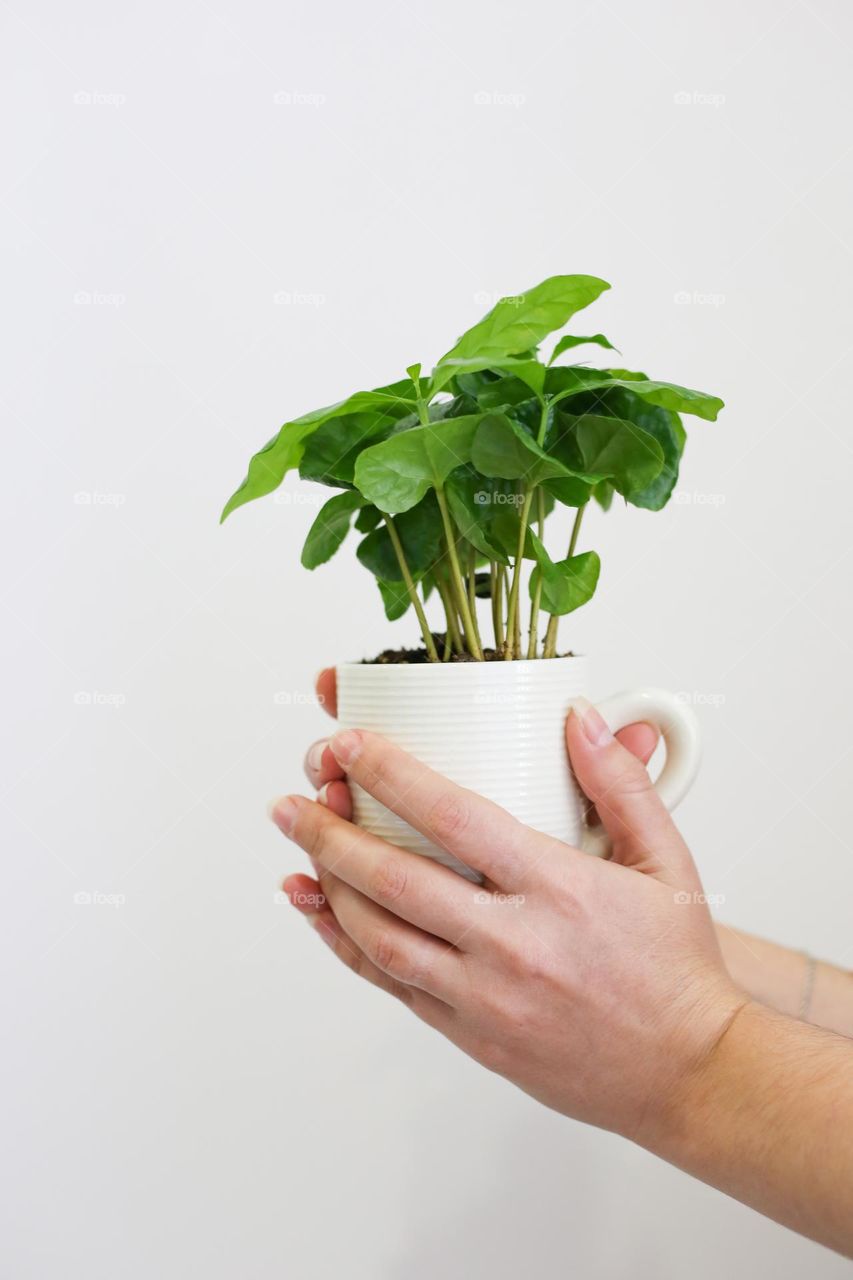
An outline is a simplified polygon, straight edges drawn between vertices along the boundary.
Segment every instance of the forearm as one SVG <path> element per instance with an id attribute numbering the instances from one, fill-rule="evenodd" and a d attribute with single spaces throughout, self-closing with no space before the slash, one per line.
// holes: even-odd
<path id="1" fill-rule="evenodd" d="M 802 953 L 717 923 L 717 934 L 725 963 L 733 979 L 757 1001 L 794 1018 L 805 1017 L 806 1021 L 848 1037 L 853 1037 L 853 974 L 821 961 L 816 961 L 810 975 L 808 961 Z"/>
<path id="2" fill-rule="evenodd" d="M 657 1132 L 643 1143 L 668 1161 L 787 1226 L 845 1254 L 853 1256 L 853 1046 L 844 1038 L 788 1018 L 750 1001 L 736 1017 L 706 1066 L 669 1102 Z"/>

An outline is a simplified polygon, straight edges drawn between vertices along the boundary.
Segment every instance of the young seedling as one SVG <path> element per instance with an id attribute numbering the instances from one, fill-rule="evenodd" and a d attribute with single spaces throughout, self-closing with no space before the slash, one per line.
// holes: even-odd
<path id="1" fill-rule="evenodd" d="M 598 369 L 556 362 L 583 344 L 616 350 L 604 334 L 561 336 L 545 358 L 539 346 L 610 287 L 604 280 L 582 274 L 551 277 L 523 294 L 503 298 L 440 359 L 428 378 L 417 363 L 407 368 L 407 377 L 289 421 L 250 462 L 247 477 L 225 505 L 223 520 L 236 508 L 275 490 L 289 471 L 338 490 L 319 511 L 304 544 L 301 563 L 311 570 L 331 559 L 353 527 L 362 535 L 357 559 L 375 575 L 389 620 L 414 608 L 428 661 L 555 658 L 559 619 L 593 598 L 601 566 L 595 550 L 577 551 L 582 520 L 591 499 L 607 511 L 616 493 L 632 506 L 660 511 L 675 487 L 686 437 L 680 414 L 713 421 L 724 404 L 718 397 L 619 368 Z M 545 545 L 546 519 L 558 504 L 576 510 L 566 557 L 553 560 Z M 490 599 L 494 646 L 490 653 L 483 647 L 477 613 L 477 599 Z M 434 591 L 444 612 L 444 630 L 436 635 L 429 626 L 425 606 Z M 524 636 L 521 616 L 525 560 L 530 608 Z M 548 615 L 543 640 L 539 634 L 542 614 Z"/>

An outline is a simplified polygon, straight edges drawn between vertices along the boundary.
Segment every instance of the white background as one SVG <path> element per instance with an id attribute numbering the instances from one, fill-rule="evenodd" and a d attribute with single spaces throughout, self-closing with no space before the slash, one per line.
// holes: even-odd
<path id="1" fill-rule="evenodd" d="M 595 659 L 596 695 L 647 682 L 684 692 L 703 720 L 707 763 L 680 816 L 722 919 L 851 965 L 849 791 L 851 460 L 848 381 L 853 370 L 850 111 L 853 16 L 842 0 L 388 3 L 30 3 L 15 0 L 2 16 L 4 145 L 2 202 L 5 500 L 3 504 L 6 877 L 2 939 L 12 983 L 6 1002 L 3 1274 L 17 1279 L 350 1277 L 367 1280 L 563 1274 L 602 1277 L 841 1277 L 848 1265 L 622 1142 L 545 1112 L 340 968 L 274 891 L 302 860 L 266 822 L 266 801 L 301 784 L 302 751 L 327 723 L 309 696 L 319 666 L 416 639 L 411 619 L 389 626 L 351 547 L 312 576 L 297 563 L 319 492 L 288 479 L 281 494 L 216 522 L 250 455 L 287 417 L 399 376 L 413 359 L 428 365 L 498 296 L 562 271 L 601 274 L 615 286 L 588 315 L 622 349 L 626 365 L 721 394 L 729 405 L 716 425 L 693 421 L 678 497 L 663 514 L 615 510 L 584 528 L 604 563 L 599 595 L 561 634 Z"/>

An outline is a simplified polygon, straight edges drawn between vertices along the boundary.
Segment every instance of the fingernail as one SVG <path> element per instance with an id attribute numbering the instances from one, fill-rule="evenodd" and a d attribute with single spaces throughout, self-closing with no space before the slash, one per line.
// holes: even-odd
<path id="1" fill-rule="evenodd" d="M 328 803 L 327 795 L 329 783 L 327 783 L 316 793 L 316 802 L 326 807 Z"/>
<path id="2" fill-rule="evenodd" d="M 352 762 L 357 756 L 361 748 L 361 740 L 360 735 L 357 731 L 345 730 L 334 735 L 328 744 L 338 763 L 346 765 Z"/>
<path id="3" fill-rule="evenodd" d="M 585 697 L 577 697 L 572 702 L 573 713 L 577 715 L 586 738 L 592 746 L 605 746 L 614 740 L 613 735 L 606 723 L 596 708 Z"/>
<path id="4" fill-rule="evenodd" d="M 297 805 L 291 797 L 283 797 L 274 801 L 270 807 L 270 817 L 284 834 L 289 835 L 295 824 L 297 813 Z"/>
<path id="5" fill-rule="evenodd" d="M 321 740 L 313 745 L 309 750 L 307 757 L 307 763 L 308 767 L 316 772 L 321 770 L 323 753 L 328 745 L 328 740 Z"/>

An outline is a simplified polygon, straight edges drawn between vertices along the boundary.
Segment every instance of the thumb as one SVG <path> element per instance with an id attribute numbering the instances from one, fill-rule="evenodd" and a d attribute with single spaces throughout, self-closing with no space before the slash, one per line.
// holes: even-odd
<path id="1" fill-rule="evenodd" d="M 696 875 L 690 854 L 660 798 L 644 765 L 617 740 L 598 711 L 585 698 L 576 698 L 566 724 L 566 739 L 572 767 L 581 789 L 595 806 L 602 823 L 613 844 L 613 860 L 674 883 L 683 884 L 687 878 L 692 882 Z"/>

